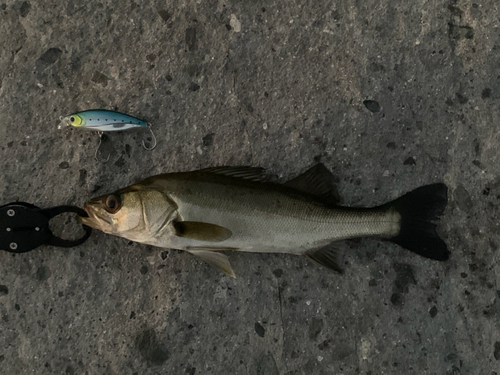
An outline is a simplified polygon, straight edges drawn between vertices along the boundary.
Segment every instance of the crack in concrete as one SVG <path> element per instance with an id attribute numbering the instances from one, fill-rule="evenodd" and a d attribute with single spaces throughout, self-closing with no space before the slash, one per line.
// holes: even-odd
<path id="1" fill-rule="evenodd" d="M 282 303 L 281 290 L 282 289 L 279 280 L 277 280 L 278 292 L 279 310 L 281 323 L 282 335 L 282 344 L 283 348 L 282 353 L 282 358 L 283 356 L 284 349 L 285 343 L 285 327 L 283 319 Z M 290 373 L 288 368 L 286 358 L 283 362 L 285 367 L 286 373 Z"/>

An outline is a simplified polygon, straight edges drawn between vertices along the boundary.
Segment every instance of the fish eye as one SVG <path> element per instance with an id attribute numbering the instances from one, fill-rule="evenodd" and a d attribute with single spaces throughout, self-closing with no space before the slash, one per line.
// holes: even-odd
<path id="1" fill-rule="evenodd" d="M 72 123 L 75 122 L 75 117 L 70 117 L 70 120 Z"/>
<path id="2" fill-rule="evenodd" d="M 112 214 L 116 213 L 120 210 L 121 206 L 121 198 L 117 195 L 111 194 L 106 197 L 104 204 L 106 211 Z"/>

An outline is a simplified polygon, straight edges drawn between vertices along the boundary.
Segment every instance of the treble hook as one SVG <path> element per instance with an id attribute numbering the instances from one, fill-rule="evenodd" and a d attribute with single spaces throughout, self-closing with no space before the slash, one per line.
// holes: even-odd
<path id="1" fill-rule="evenodd" d="M 151 133 L 152 137 L 154 141 L 154 145 L 151 147 L 150 148 L 146 147 L 144 140 L 142 142 L 143 147 L 147 150 L 152 150 L 156 147 L 157 143 L 156 137 L 155 136 L 152 130 L 152 126 L 151 123 L 148 123 L 147 126 Z"/>
<path id="2" fill-rule="evenodd" d="M 104 133 L 103 131 L 98 131 L 99 139 L 99 143 L 96 149 L 95 153 L 95 157 L 96 161 L 99 161 L 98 156 L 97 158 L 98 151 L 102 143 L 102 137 Z M 110 158 L 110 154 L 108 154 L 108 156 L 104 163 L 108 162 Z"/>

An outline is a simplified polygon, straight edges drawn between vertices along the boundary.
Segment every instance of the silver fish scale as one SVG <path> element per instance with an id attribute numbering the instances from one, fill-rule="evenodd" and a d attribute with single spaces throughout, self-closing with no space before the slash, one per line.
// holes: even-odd
<path id="1" fill-rule="evenodd" d="M 330 208 L 316 202 L 286 194 L 278 188 L 274 189 L 258 183 L 251 182 L 230 184 L 232 180 L 220 175 L 220 181 L 213 177 L 207 180 L 182 178 L 176 179 L 176 175 L 166 175 L 164 180 L 159 180 L 153 185 L 168 195 L 178 206 L 178 213 L 182 221 L 194 221 L 215 224 L 229 229 L 233 233 L 230 238 L 221 242 L 202 241 L 174 236 L 160 236 L 155 238 L 156 245 L 184 249 L 199 247 L 237 248 L 242 251 L 259 252 L 289 252 L 300 254 L 309 249 L 320 247 L 337 240 L 369 236 L 377 236 L 388 237 L 396 234 L 399 230 L 399 216 L 396 212 L 367 209 Z"/>

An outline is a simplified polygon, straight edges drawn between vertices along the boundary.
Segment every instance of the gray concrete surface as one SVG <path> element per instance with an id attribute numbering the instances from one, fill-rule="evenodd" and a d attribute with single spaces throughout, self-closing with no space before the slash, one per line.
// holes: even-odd
<path id="1" fill-rule="evenodd" d="M 72 250 L 44 247 L 23 255 L 0 253 L 0 369 L 4 374 L 383 374 L 500 374 L 500 267 L 499 263 L 500 135 L 500 11 L 498 1 L 433 0 L 245 1 L 13 1 L 0 3 L 0 204 L 20 199 L 45 207 L 82 202 L 153 174 L 221 165 L 251 165 L 265 167 L 284 182 L 320 160 L 338 177 L 338 188 L 344 205 L 368 206 L 383 203 L 421 185 L 441 181 L 448 183 L 450 203 L 438 229 L 453 253 L 448 263 L 431 262 L 388 243 L 368 239 L 344 244 L 346 272 L 342 277 L 291 255 L 228 254 L 238 277 L 235 281 L 183 252 L 145 246 L 95 232 L 87 243 Z M 145 151 L 140 144 L 151 135 L 138 131 L 110 134 L 99 148 L 99 159 L 111 158 L 107 163 L 93 159 L 98 142 L 97 134 L 57 127 L 59 116 L 91 108 L 116 109 L 151 121 L 159 142 L 155 151 Z M 68 217 L 53 224 L 58 231 L 68 222 L 65 236 L 77 228 Z"/>

